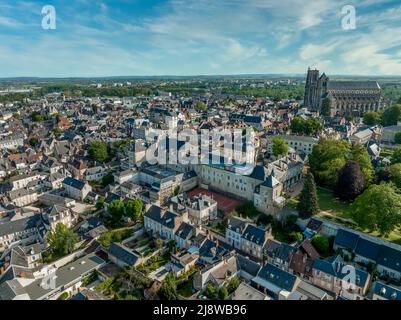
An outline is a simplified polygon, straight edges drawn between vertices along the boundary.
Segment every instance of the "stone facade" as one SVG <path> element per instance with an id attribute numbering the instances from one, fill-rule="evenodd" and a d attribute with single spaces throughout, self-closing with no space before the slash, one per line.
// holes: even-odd
<path id="1" fill-rule="evenodd" d="M 308 69 L 305 90 L 304 106 L 314 111 L 321 111 L 322 101 L 327 98 L 330 102 L 330 116 L 337 116 L 350 115 L 357 116 L 361 116 L 366 112 L 379 111 L 384 109 L 389 105 L 383 96 L 381 86 L 375 81 L 331 81 L 324 73 L 319 77 L 319 70 L 314 70 Z"/>

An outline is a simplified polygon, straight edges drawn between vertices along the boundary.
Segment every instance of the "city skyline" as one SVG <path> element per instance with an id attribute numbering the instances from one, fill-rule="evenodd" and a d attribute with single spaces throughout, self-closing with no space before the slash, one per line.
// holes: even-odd
<path id="1" fill-rule="evenodd" d="M 102 1 L 76 0 L 66 5 L 61 1 L 54 1 L 50 4 L 55 7 L 57 26 L 55 30 L 44 30 L 41 25 L 43 16 L 42 7 L 50 3 L 39 1 L 21 1 L 13 2 L 6 0 L 0 6 L 0 55 L 1 77 L 62 77 L 159 76 L 234 75 L 255 74 L 286 74 L 303 75 L 307 66 L 326 70 L 328 74 L 394 76 L 401 73 L 401 53 L 399 45 L 401 38 L 401 6 L 397 1 L 379 0 L 356 1 L 353 5 L 356 11 L 356 29 L 344 30 L 341 24 L 343 18 L 342 9 L 349 2 L 321 0 L 306 4 L 298 0 L 290 0 L 273 3 L 257 0 L 247 1 L 246 5 L 241 1 L 151 1 Z"/>

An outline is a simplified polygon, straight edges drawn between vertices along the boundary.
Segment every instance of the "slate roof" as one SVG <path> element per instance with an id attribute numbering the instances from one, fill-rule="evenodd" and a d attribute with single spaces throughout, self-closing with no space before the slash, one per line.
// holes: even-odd
<path id="1" fill-rule="evenodd" d="M 261 268 L 261 267 L 258 263 L 247 258 L 241 255 L 237 255 L 237 260 L 241 270 L 255 277 Z"/>
<path id="2" fill-rule="evenodd" d="M 373 286 L 373 293 L 384 298 L 388 300 L 401 300 L 401 289 L 393 287 L 389 285 L 379 282 L 375 282 Z"/>
<path id="3" fill-rule="evenodd" d="M 180 226 L 176 232 L 176 236 L 177 236 L 183 239 L 189 239 L 191 235 L 191 232 L 195 230 L 195 228 L 187 223 L 183 222 Z"/>
<path id="4" fill-rule="evenodd" d="M 343 229 L 339 229 L 337 232 L 336 238 L 335 239 L 334 244 L 347 249 L 354 250 L 356 249 L 357 243 L 359 239 L 359 235 Z"/>
<path id="5" fill-rule="evenodd" d="M 401 272 L 401 251 L 389 246 L 383 244 L 379 244 L 361 237 L 357 234 L 343 229 L 339 229 L 334 243 L 340 246 L 350 250 L 359 255 L 374 261 L 378 264 L 388 268 L 396 271 Z"/>
<path id="6" fill-rule="evenodd" d="M 336 259 L 332 262 L 327 260 L 323 260 L 319 258 L 315 258 L 313 266 L 313 269 L 318 270 L 325 273 L 337 278 L 341 279 L 348 275 L 348 272 L 341 272 L 345 264 Z M 355 273 L 357 281 L 359 281 L 358 286 L 364 287 L 368 279 L 369 274 L 365 271 L 360 269 L 355 269 Z"/>
<path id="7" fill-rule="evenodd" d="M 379 251 L 377 260 L 376 260 L 378 265 L 379 264 L 386 267 L 396 271 L 401 272 L 401 251 L 385 246 L 382 245 Z"/>
<path id="8" fill-rule="evenodd" d="M 273 258 L 277 258 L 281 260 L 289 263 L 293 255 L 297 250 L 296 248 L 290 245 L 285 243 L 281 243 L 276 249 L 273 253 Z"/>
<path id="9" fill-rule="evenodd" d="M 376 261 L 378 257 L 380 249 L 381 246 L 368 240 L 360 238 L 357 244 L 355 251 L 356 254 L 367 258 L 371 260 Z"/>
<path id="10" fill-rule="evenodd" d="M 12 234 L 37 227 L 38 224 L 41 219 L 40 215 L 36 214 L 29 217 L 7 222 L 0 224 L 0 236 L 4 236 L 7 235 Z"/>
<path id="11" fill-rule="evenodd" d="M 275 177 L 272 176 L 274 175 L 269 175 L 262 185 L 266 187 L 272 188 L 280 183 Z"/>
<path id="12" fill-rule="evenodd" d="M 153 205 L 152 205 L 146 213 L 145 216 L 152 220 L 157 222 L 170 229 L 174 229 L 175 227 L 175 219 L 178 215 L 172 212 L 167 210 L 163 215 L 162 213 L 163 209 L 157 206 Z"/>
<path id="13" fill-rule="evenodd" d="M 327 87 L 328 90 L 366 90 L 373 89 L 377 90 L 381 88 L 377 82 L 378 81 L 329 81 Z"/>
<path id="14" fill-rule="evenodd" d="M 70 186 L 76 189 L 82 190 L 85 186 L 85 183 L 82 181 L 75 179 L 71 177 L 67 177 L 63 180 L 63 184 Z"/>
<path id="15" fill-rule="evenodd" d="M 228 251 L 225 247 L 225 246 L 219 243 L 219 245 L 214 241 L 207 239 L 202 245 L 199 250 L 199 254 L 204 257 L 215 258 L 217 261 L 221 257 L 228 253 Z"/>
<path id="16" fill-rule="evenodd" d="M 293 291 L 297 278 L 296 276 L 277 267 L 269 263 L 267 263 L 260 271 L 257 277 L 262 279 L 273 284 L 282 289 L 290 292 Z"/>
<path id="17" fill-rule="evenodd" d="M 260 246 L 264 244 L 265 240 L 265 230 L 258 227 L 252 225 L 248 225 L 244 231 L 242 235 L 242 238 L 252 242 Z"/>
<path id="18" fill-rule="evenodd" d="M 108 250 L 108 253 L 113 256 L 127 264 L 127 265 L 132 266 L 137 262 L 139 258 L 137 255 L 121 245 L 113 242 Z"/>
<path id="19" fill-rule="evenodd" d="M 254 179 L 264 181 L 265 179 L 265 168 L 262 166 L 259 165 L 255 166 L 252 172 L 249 177 L 254 178 Z"/>
<path id="20" fill-rule="evenodd" d="M 237 232 L 237 228 L 239 233 L 243 232 L 241 230 L 247 225 L 246 221 L 242 220 L 243 219 L 235 218 L 235 217 L 231 219 L 230 220 L 227 226 L 229 229 L 235 232 Z"/>

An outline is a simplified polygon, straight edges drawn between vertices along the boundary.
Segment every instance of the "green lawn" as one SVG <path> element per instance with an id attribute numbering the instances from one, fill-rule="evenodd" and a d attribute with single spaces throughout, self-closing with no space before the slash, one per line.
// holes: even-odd
<path id="1" fill-rule="evenodd" d="M 164 253 L 166 254 L 153 256 L 144 264 L 142 264 L 137 267 L 137 270 L 147 275 L 161 267 L 170 261 L 170 257 L 169 253 Z"/>
<path id="2" fill-rule="evenodd" d="M 349 219 L 351 216 L 351 211 L 350 204 L 341 201 L 333 196 L 333 191 L 319 187 L 317 187 L 317 192 L 319 203 L 320 210 L 329 212 L 338 216 L 342 218 Z"/>
<path id="3" fill-rule="evenodd" d="M 225 226 L 223 223 L 214 223 L 212 224 L 213 223 L 209 224 L 210 228 L 214 231 L 221 235 L 225 236 L 226 227 Z"/>
<path id="4" fill-rule="evenodd" d="M 132 228 L 127 228 L 125 229 L 113 230 L 105 233 L 99 237 L 98 242 L 102 244 L 105 247 L 110 247 L 111 243 L 116 242 L 120 242 L 127 238 L 131 236 L 133 231 Z"/>
<path id="5" fill-rule="evenodd" d="M 193 294 L 193 282 L 191 278 L 190 280 L 186 282 L 178 288 L 177 292 L 179 295 L 184 297 L 187 298 L 191 297 Z"/>
<path id="6" fill-rule="evenodd" d="M 396 228 L 388 237 L 384 237 L 376 231 L 370 232 L 367 230 L 363 230 L 356 225 L 351 219 L 352 213 L 351 205 L 347 203 L 341 201 L 335 198 L 333 194 L 330 190 L 319 187 L 317 187 L 317 191 L 319 202 L 320 209 L 321 211 L 318 215 L 324 218 L 343 225 L 349 228 L 354 229 L 358 231 L 364 232 L 373 236 L 379 237 L 392 242 L 399 244 L 401 244 L 401 227 Z"/>

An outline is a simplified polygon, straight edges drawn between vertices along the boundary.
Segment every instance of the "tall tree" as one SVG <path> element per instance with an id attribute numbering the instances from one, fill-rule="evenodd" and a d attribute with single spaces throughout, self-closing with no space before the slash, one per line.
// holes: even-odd
<path id="1" fill-rule="evenodd" d="M 159 295 L 162 300 L 176 300 L 177 298 L 177 294 L 176 287 L 175 278 L 173 274 L 169 273 L 164 280 L 163 279 L 162 285 L 159 291 Z"/>
<path id="2" fill-rule="evenodd" d="M 395 148 L 391 157 L 391 163 L 394 164 L 401 163 L 401 147 L 396 147 L 398 148 Z"/>
<path id="3" fill-rule="evenodd" d="M 340 172 L 336 188 L 335 189 L 335 195 L 342 200 L 348 201 L 353 200 L 362 193 L 365 187 L 365 179 L 360 167 L 359 162 L 355 161 L 348 160 Z"/>
<path id="4" fill-rule="evenodd" d="M 313 117 L 311 118 L 310 118 L 306 121 L 305 126 L 304 133 L 307 135 L 315 135 L 322 129 L 322 125 L 318 119 Z"/>
<path id="5" fill-rule="evenodd" d="M 321 113 L 324 116 L 330 116 L 331 114 L 331 102 L 329 98 L 325 98 L 322 102 Z"/>
<path id="6" fill-rule="evenodd" d="M 51 249 L 55 252 L 62 255 L 66 255 L 73 252 L 75 245 L 78 241 L 78 237 L 73 231 L 68 229 L 66 225 L 60 223 L 56 225 L 55 230 L 50 232 L 47 237 L 47 240 L 49 244 Z"/>
<path id="7" fill-rule="evenodd" d="M 365 125 L 372 126 L 379 124 L 381 120 L 380 114 L 376 112 L 368 112 L 363 115 L 363 122 Z"/>
<path id="8" fill-rule="evenodd" d="M 401 131 L 400 131 L 396 133 L 395 132 L 394 140 L 396 144 L 401 144 Z"/>
<path id="9" fill-rule="evenodd" d="M 119 222 L 120 222 L 125 213 L 125 206 L 122 200 L 113 200 L 108 206 L 108 212 L 111 216 L 114 222 L 118 223 Z"/>
<path id="10" fill-rule="evenodd" d="M 287 154 L 288 150 L 288 143 L 282 138 L 278 137 L 274 137 L 272 141 L 273 143 L 273 148 L 272 146 L 274 156 L 277 158 L 280 156 L 284 156 Z"/>
<path id="11" fill-rule="evenodd" d="M 360 144 L 355 144 L 352 148 L 351 153 L 349 157 L 350 159 L 358 162 L 360 166 L 360 168 L 364 176 L 365 182 L 367 186 L 373 181 L 374 177 L 374 171 L 373 166 L 366 148 Z"/>
<path id="12" fill-rule="evenodd" d="M 352 218 L 361 228 L 368 229 L 372 231 L 377 230 L 382 234 L 386 236 L 392 232 L 401 222 L 401 195 L 397 193 L 392 185 L 388 183 L 383 183 L 379 185 L 372 185 L 361 195 L 357 197 L 352 206 Z"/>
<path id="13" fill-rule="evenodd" d="M 401 163 L 396 163 L 398 164 L 391 165 L 387 170 L 390 176 L 391 181 L 396 185 L 396 187 L 400 189 L 401 191 Z"/>
<path id="14" fill-rule="evenodd" d="M 395 105 L 383 111 L 382 116 L 382 122 L 383 126 L 387 126 L 396 125 L 399 120 L 400 122 L 401 118 L 401 105 Z"/>
<path id="15" fill-rule="evenodd" d="M 309 157 L 309 163 L 311 171 L 318 184 L 324 185 L 332 187 L 336 185 L 339 171 L 341 170 L 345 163 L 347 156 L 351 152 L 351 147 L 348 142 L 340 140 L 322 139 L 318 144 L 313 147 L 313 151 Z"/>
<path id="16" fill-rule="evenodd" d="M 294 117 L 291 121 L 291 125 L 290 126 L 292 133 L 296 133 L 295 134 L 299 133 L 303 133 L 305 128 L 305 122 L 302 118 L 298 117 Z"/>
<path id="17" fill-rule="evenodd" d="M 108 147 L 107 143 L 106 143 L 102 141 L 92 141 L 91 143 L 90 141 L 88 152 L 92 160 L 99 162 L 105 162 L 109 159 Z"/>
<path id="18" fill-rule="evenodd" d="M 308 173 L 303 189 L 301 193 L 299 201 L 297 207 L 298 212 L 299 210 L 300 217 L 304 218 L 308 218 L 313 215 L 317 214 L 319 210 L 318 205 L 318 200 L 314 178 L 312 173 Z"/>
<path id="19" fill-rule="evenodd" d="M 141 220 L 142 213 L 143 207 L 143 203 L 141 199 L 137 198 L 131 200 L 129 200 L 126 205 L 125 212 L 126 216 L 130 217 L 133 221 L 137 222 Z"/>

